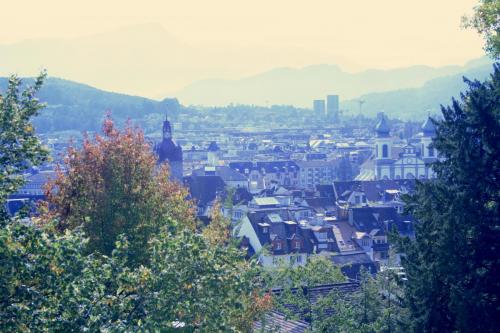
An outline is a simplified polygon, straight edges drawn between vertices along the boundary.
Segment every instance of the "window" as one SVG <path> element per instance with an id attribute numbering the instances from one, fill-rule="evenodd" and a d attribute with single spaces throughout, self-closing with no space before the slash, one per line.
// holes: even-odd
<path id="1" fill-rule="evenodd" d="M 434 148 L 430 147 L 428 149 L 429 155 L 430 157 L 434 157 Z"/>
<path id="2" fill-rule="evenodd" d="M 302 263 L 302 255 L 301 257 L 300 255 L 296 257 L 296 261 L 298 264 Z"/>
<path id="3" fill-rule="evenodd" d="M 328 244 L 326 243 L 320 243 L 319 245 L 318 243 L 318 248 L 321 249 L 326 249 L 328 248 Z"/>
<path id="4" fill-rule="evenodd" d="M 317 236 L 318 240 L 323 240 L 321 241 L 327 240 L 327 233 L 325 232 L 320 232 L 316 234 L 318 235 Z"/>
<path id="5" fill-rule="evenodd" d="M 268 232 L 268 228 L 267 227 L 263 227 L 262 232 L 263 234 L 267 234 Z"/>
<path id="6" fill-rule="evenodd" d="M 300 249 L 301 247 L 301 243 L 298 239 L 296 242 L 295 240 L 295 249 Z"/>
<path id="7" fill-rule="evenodd" d="M 277 241 L 276 243 L 275 241 L 275 250 L 280 250 L 282 249 L 281 242 Z"/>
<path id="8" fill-rule="evenodd" d="M 382 147 L 382 157 L 384 158 L 388 158 L 388 145 L 386 144 L 385 143 Z"/>
<path id="9" fill-rule="evenodd" d="M 355 196 L 355 204 L 360 204 L 360 197 L 359 196 Z"/>

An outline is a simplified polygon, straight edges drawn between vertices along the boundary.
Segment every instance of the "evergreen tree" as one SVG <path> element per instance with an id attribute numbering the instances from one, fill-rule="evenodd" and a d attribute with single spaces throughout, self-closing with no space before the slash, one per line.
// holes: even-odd
<path id="1" fill-rule="evenodd" d="M 418 184 L 416 194 L 408 199 L 408 209 L 419 220 L 415 227 L 415 240 L 400 239 L 401 250 L 405 253 L 402 261 L 407 273 L 406 297 L 411 315 L 410 325 L 413 332 L 498 332 L 500 325 L 500 257 L 498 252 L 500 247 L 500 68 L 496 64 L 490 81 L 483 82 L 465 80 L 469 87 L 467 92 L 461 96 L 461 101 L 453 100 L 452 106 L 442 107 L 443 120 L 434 120 L 437 130 L 433 145 L 439 153 L 440 160 L 433 166 L 438 176 L 435 181 Z"/>

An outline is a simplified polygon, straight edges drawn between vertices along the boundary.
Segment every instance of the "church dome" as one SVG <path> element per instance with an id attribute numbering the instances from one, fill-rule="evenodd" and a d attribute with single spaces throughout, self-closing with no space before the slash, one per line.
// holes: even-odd
<path id="1" fill-rule="evenodd" d="M 375 129 L 378 137 L 385 137 L 389 136 L 390 128 L 387 120 L 385 116 L 382 116 Z"/>
<path id="2" fill-rule="evenodd" d="M 431 118 L 429 117 L 428 117 L 421 127 L 422 132 L 424 136 L 433 136 L 435 133 L 436 129 L 434 124 Z"/>
<path id="3" fill-rule="evenodd" d="M 220 149 L 216 142 L 214 141 L 212 141 L 209 145 L 207 150 L 210 152 L 215 152 L 220 150 Z"/>

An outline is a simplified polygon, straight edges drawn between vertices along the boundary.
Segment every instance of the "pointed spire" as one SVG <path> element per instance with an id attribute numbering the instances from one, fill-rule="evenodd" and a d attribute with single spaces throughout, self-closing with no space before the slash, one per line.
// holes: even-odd
<path id="1" fill-rule="evenodd" d="M 172 135 L 172 129 L 169 121 L 167 111 L 166 113 L 165 120 L 163 123 L 163 138 L 164 140 L 169 139 L 171 139 Z"/>

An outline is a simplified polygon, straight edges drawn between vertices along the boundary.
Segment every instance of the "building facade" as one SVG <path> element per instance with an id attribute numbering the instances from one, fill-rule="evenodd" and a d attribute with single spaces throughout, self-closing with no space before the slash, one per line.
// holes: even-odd
<path id="1" fill-rule="evenodd" d="M 430 179 L 435 177 L 435 173 L 432 169 L 432 165 L 437 159 L 437 154 L 431 144 L 435 131 L 434 125 L 430 119 L 427 119 L 421 127 L 421 133 L 415 137 L 414 142 L 406 144 L 398 154 L 394 154 L 393 147 L 393 139 L 390 135 L 390 127 L 386 117 L 382 116 L 376 128 L 375 150 L 374 157 L 374 170 L 375 178 L 379 180 L 388 179 Z"/>
<path id="2" fill-rule="evenodd" d="M 340 111 L 339 106 L 339 96 L 337 95 L 328 95 L 327 98 L 326 108 L 327 118 L 333 122 L 334 124 L 338 124 L 339 120 Z"/>
<path id="3" fill-rule="evenodd" d="M 325 114 L 325 102 L 322 98 L 321 100 L 314 100 L 313 103 L 313 108 L 314 114 L 318 117 L 323 117 Z"/>
<path id="4" fill-rule="evenodd" d="M 312 160 L 308 161 L 298 161 L 296 162 L 300 170 L 300 183 L 301 187 L 306 188 L 312 189 L 319 185 L 332 184 L 336 177 L 336 166 L 333 161 L 319 160 Z"/>

